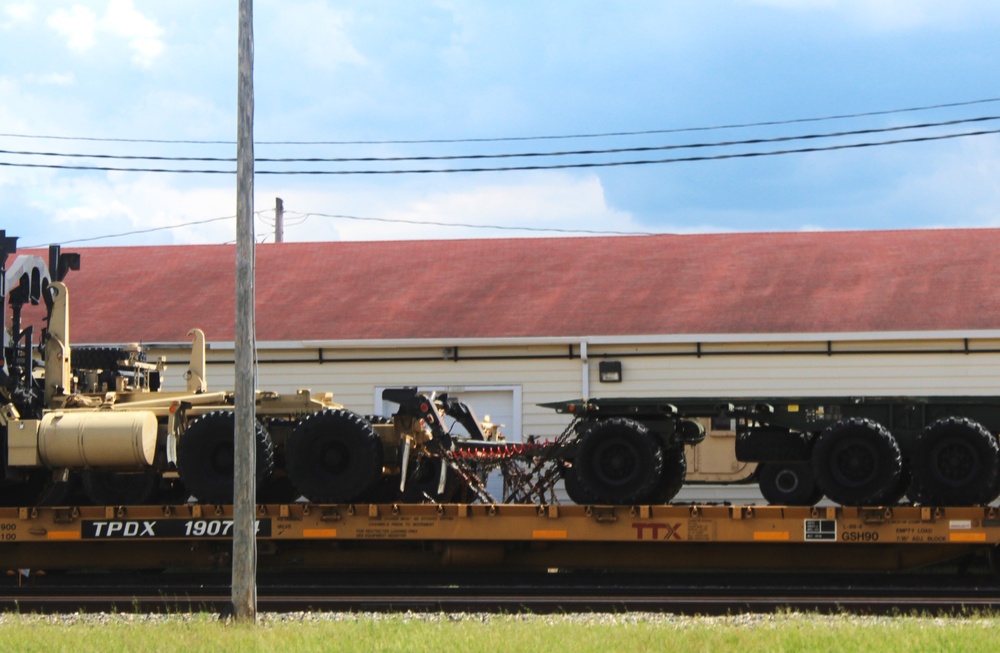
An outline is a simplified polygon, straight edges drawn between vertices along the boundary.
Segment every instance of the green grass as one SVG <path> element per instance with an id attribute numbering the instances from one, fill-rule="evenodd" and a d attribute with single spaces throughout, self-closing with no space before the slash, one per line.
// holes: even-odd
<path id="1" fill-rule="evenodd" d="M 207 651 L 284 651 L 303 653 L 326 651 L 402 651 L 418 653 L 496 653 L 500 651 L 575 651 L 601 653 L 648 651 L 767 651 L 771 653 L 818 650 L 900 652 L 992 650 L 1000 617 L 986 614 L 961 617 L 874 617 L 826 616 L 797 613 L 694 618 L 652 614 L 525 616 L 422 614 L 263 614 L 256 625 L 220 622 L 213 614 L 154 616 L 137 614 L 44 616 L 0 614 L 0 645 L 3 651 L 35 651 L 76 653 L 165 651 L 184 653 Z"/>

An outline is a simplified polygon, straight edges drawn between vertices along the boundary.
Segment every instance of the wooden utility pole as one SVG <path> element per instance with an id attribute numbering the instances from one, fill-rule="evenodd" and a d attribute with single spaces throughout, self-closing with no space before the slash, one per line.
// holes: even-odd
<path id="1" fill-rule="evenodd" d="M 253 37 L 252 0 L 239 0 L 237 164 L 237 237 L 236 270 L 235 381 L 234 507 L 232 573 L 232 605 L 236 619 L 255 621 L 257 611 L 255 501 L 256 482 L 255 401 L 256 379 L 253 361 L 255 343 L 254 324 L 254 164 L 253 119 L 254 111 L 253 80 Z"/>
<path id="2" fill-rule="evenodd" d="M 279 243 L 283 242 L 283 200 L 277 196 L 275 199 L 275 242 Z"/>

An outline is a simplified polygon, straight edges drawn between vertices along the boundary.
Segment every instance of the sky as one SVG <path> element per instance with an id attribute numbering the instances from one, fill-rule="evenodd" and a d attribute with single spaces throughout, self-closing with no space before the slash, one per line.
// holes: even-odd
<path id="1" fill-rule="evenodd" d="M 993 0 L 290 0 L 254 0 L 255 239 L 274 243 L 275 197 L 283 198 L 286 241 L 485 238 L 637 233 L 694 233 L 1000 226 L 1000 133 L 864 147 L 843 146 L 1000 130 L 1000 38 L 1000 4 Z M 0 226 L 26 246 L 60 243 L 79 247 L 235 242 L 238 0 L 0 0 Z M 39 165 L 218 171 L 189 173 L 51 168 Z M 384 159 L 363 161 L 271 161 L 265 159 Z M 764 156 L 750 154 L 801 149 L 813 151 Z M 543 168 L 464 172 L 470 168 Z"/>

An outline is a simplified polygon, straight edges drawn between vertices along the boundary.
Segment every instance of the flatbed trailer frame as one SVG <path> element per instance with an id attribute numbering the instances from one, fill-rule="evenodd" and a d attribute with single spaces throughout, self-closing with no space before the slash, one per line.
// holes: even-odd
<path id="1" fill-rule="evenodd" d="M 578 506 L 572 505 L 399 504 L 316 505 L 297 503 L 258 505 L 258 558 L 261 569 L 296 570 L 450 568 L 525 570 L 778 570 L 899 571 L 980 555 L 993 564 L 1000 538 L 1000 507 L 806 507 L 733 505 Z M 168 506 L 107 506 L 0 508 L 0 557 L 6 569 L 85 570 L 122 570 L 223 569 L 231 563 L 232 505 L 183 504 Z"/>

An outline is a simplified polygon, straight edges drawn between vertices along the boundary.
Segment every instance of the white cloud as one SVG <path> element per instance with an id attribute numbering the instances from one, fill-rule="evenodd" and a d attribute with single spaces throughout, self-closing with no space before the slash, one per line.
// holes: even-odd
<path id="1" fill-rule="evenodd" d="M 175 180 L 166 175 L 121 173 L 113 173 L 103 177 L 81 177 L 71 180 L 62 179 L 36 195 L 33 207 L 48 213 L 64 233 L 85 233 L 87 237 L 100 236 L 160 228 L 235 214 L 235 189 L 227 186 L 196 188 L 178 188 Z M 235 222 L 220 221 L 206 224 L 169 230 L 172 238 L 159 238 L 148 235 L 137 235 L 126 239 L 107 239 L 93 244 L 117 245 L 127 243 L 160 242 L 195 243 L 202 242 L 224 242 L 234 239 Z"/>
<path id="2" fill-rule="evenodd" d="M 0 24 L 0 28 L 7 30 L 11 29 L 20 24 L 30 22 L 34 16 L 36 7 L 32 4 L 26 3 L 12 3 L 4 6 L 4 14 L 7 20 Z"/>
<path id="3" fill-rule="evenodd" d="M 132 62 L 143 68 L 148 68 L 164 50 L 164 44 L 161 38 L 163 31 L 156 23 L 138 11 L 131 0 L 109 0 L 103 16 L 99 18 L 95 12 L 85 6 L 77 4 L 67 9 L 60 9 L 51 14 L 48 20 L 48 25 L 66 40 L 68 49 L 78 52 L 85 52 L 94 47 L 100 37 L 110 36 L 125 41 L 132 52 Z"/>
<path id="4" fill-rule="evenodd" d="M 46 86 L 70 86 L 75 84 L 75 76 L 71 73 L 50 73 L 42 75 L 29 74 L 24 77 L 24 80 L 29 83 Z"/>
<path id="5" fill-rule="evenodd" d="M 646 230 L 629 215 L 608 206 L 598 176 L 532 175 L 489 183 L 466 183 L 454 191 L 439 189 L 426 192 L 421 184 L 331 190 L 312 186 L 306 189 L 287 188 L 274 192 L 257 185 L 256 202 L 258 239 L 273 242 L 273 210 L 275 194 L 285 200 L 285 241 L 436 239 L 559 236 L 560 231 L 520 231 L 515 228 L 641 232 Z M 191 189 L 182 187 L 185 181 L 168 175 L 117 173 L 102 177 L 38 178 L 32 192 L 32 208 L 50 216 L 65 239 L 108 235 L 211 220 L 235 214 L 235 186 L 221 180 L 217 185 Z M 219 243 L 235 241 L 235 220 L 218 220 L 160 232 L 96 242 L 92 244 L 116 245 L 150 243 Z M 303 215 L 310 212 L 405 221 L 401 222 L 362 221 Z M 512 227 L 503 230 L 426 223 Z"/>
<path id="6" fill-rule="evenodd" d="M 133 61 L 142 67 L 149 67 L 153 61 L 164 49 L 164 44 L 160 38 L 163 30 L 153 21 L 143 15 L 135 9 L 132 0 L 109 0 L 107 11 L 101 22 L 101 27 L 111 33 L 126 39 L 133 51 Z"/>
<path id="7" fill-rule="evenodd" d="M 342 192 L 303 191 L 282 194 L 287 215 L 285 240 L 380 240 L 519 237 L 560 235 L 558 230 L 629 231 L 645 231 L 629 214 L 608 206 L 600 180 L 596 175 L 579 177 L 567 174 L 526 175 L 516 180 L 478 184 L 474 183 L 457 184 L 454 190 L 423 191 L 418 185 L 386 190 L 371 189 Z M 302 215 L 309 212 L 344 215 L 400 221 L 388 222 L 341 219 L 314 216 L 302 221 Z M 521 227 L 531 229 L 553 229 L 549 231 L 517 230 Z"/>
<path id="8" fill-rule="evenodd" d="M 335 10 L 329 7 L 327 2 L 312 0 L 307 2 L 290 2 L 269 3 L 273 17 L 264 25 L 257 26 L 254 32 L 266 30 L 292 45 L 299 53 L 302 63 L 319 68 L 333 69 L 343 65 L 364 65 L 368 61 L 352 44 L 348 28 L 352 15 L 348 12 Z"/>
<path id="9" fill-rule="evenodd" d="M 68 48 L 74 51 L 81 52 L 89 50 L 95 44 L 95 33 L 97 26 L 97 16 L 89 9 L 79 5 L 74 5 L 69 10 L 59 9 L 48 18 L 48 25 L 66 39 Z"/>

